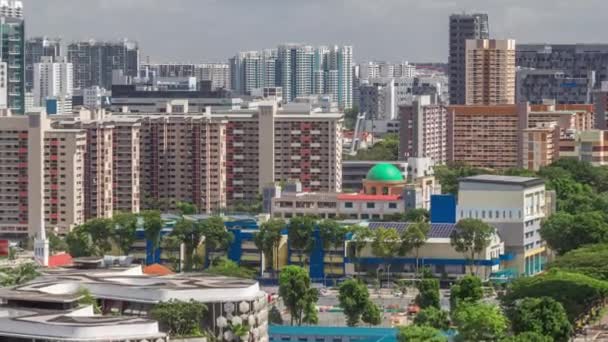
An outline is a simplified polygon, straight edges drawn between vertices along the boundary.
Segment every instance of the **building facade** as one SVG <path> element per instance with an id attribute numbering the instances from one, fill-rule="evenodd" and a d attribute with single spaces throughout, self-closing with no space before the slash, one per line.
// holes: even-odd
<path id="1" fill-rule="evenodd" d="M 515 40 L 509 40 L 479 39 L 478 40 L 466 40 L 465 72 L 466 88 L 465 86 L 466 98 L 466 104 L 471 105 L 480 105 L 515 104 L 515 78 L 516 74 L 515 63 Z"/>
<path id="2" fill-rule="evenodd" d="M 595 166 L 599 166 L 608 165 L 608 131 L 604 130 L 591 130 L 587 131 L 579 131 L 570 136 L 562 138 L 559 142 L 559 158 L 573 158 L 582 161 L 588 162 Z"/>
<path id="3" fill-rule="evenodd" d="M 61 39 L 57 38 L 35 37 L 26 40 L 25 55 L 26 74 L 25 72 L 26 91 L 31 92 L 34 84 L 34 64 L 39 63 L 43 57 L 52 57 L 54 60 L 62 55 Z"/>
<path id="4" fill-rule="evenodd" d="M 407 105 L 399 106 L 399 117 L 400 121 L 399 140 L 399 159 L 404 160 L 410 157 L 426 158 L 430 158 L 438 164 L 444 164 L 447 160 L 447 111 L 445 106 L 431 102 L 429 97 L 420 96 L 409 106 Z"/>
<path id="5" fill-rule="evenodd" d="M 587 104 L 592 103 L 593 95 L 593 91 L 595 87 L 595 71 L 589 71 L 586 75 L 579 77 L 567 77 L 563 71 L 559 70 L 541 70 L 520 68 L 517 70 L 516 93 L 516 99 L 517 103 L 526 102 L 533 104 L 542 104 L 544 100 L 548 99 L 553 100 L 558 104 Z"/>
<path id="6" fill-rule="evenodd" d="M 489 39 L 489 32 L 488 14 L 478 13 L 474 14 L 454 14 L 449 17 L 449 51 L 448 66 L 450 101 L 450 105 L 462 105 L 466 103 L 466 40 L 471 39 Z"/>
<path id="7" fill-rule="evenodd" d="M 34 106 L 46 107 L 48 100 L 52 99 L 69 102 L 70 106 L 66 112 L 70 113 L 73 93 L 73 65 L 64 59 L 53 60 L 53 57 L 46 57 L 41 57 L 40 63 L 35 63 L 33 69 L 34 83 L 33 88 Z"/>
<path id="8" fill-rule="evenodd" d="M 542 272 L 546 263 L 547 253 L 546 244 L 540 236 L 541 221 L 552 212 L 550 199 L 551 193 L 547 192 L 543 180 L 537 178 L 483 175 L 461 178 L 459 185 L 457 215 L 458 219 L 472 218 L 481 220 L 495 227 L 505 246 L 505 252 L 511 254 L 512 258 L 506 267 L 512 269 L 512 274 L 529 276 Z"/>
<path id="9" fill-rule="evenodd" d="M 25 24 L 23 16 L 23 1 L 11 0 L 2 3 L 2 10 L 0 13 L 0 33 L 2 37 L 2 49 L 0 49 L 0 59 L 7 64 L 7 71 L 5 75 L 7 87 L 7 98 L 6 103 L 13 113 L 20 114 L 25 114 Z"/>
<path id="10" fill-rule="evenodd" d="M 139 71 L 140 55 L 137 43 L 129 41 L 113 42 L 97 42 L 92 40 L 87 42 L 74 42 L 68 45 L 67 54 L 68 62 L 73 63 L 74 73 L 74 88 L 79 89 L 83 89 L 98 86 L 106 89 L 110 89 L 112 85 L 112 75 L 115 70 L 120 70 L 124 76 L 131 77 L 139 77 Z"/>

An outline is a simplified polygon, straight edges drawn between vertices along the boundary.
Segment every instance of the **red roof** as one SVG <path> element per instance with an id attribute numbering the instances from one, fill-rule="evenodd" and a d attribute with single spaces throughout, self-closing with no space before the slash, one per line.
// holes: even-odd
<path id="1" fill-rule="evenodd" d="M 143 268 L 143 273 L 149 275 L 163 276 L 173 274 L 175 273 L 165 266 L 158 264 L 153 264 Z"/>
<path id="2" fill-rule="evenodd" d="M 72 257 L 70 254 L 66 253 L 61 253 L 55 255 L 49 256 L 48 267 L 58 267 L 72 265 L 73 261 Z"/>
<path id="3" fill-rule="evenodd" d="M 401 195 L 378 195 L 358 194 L 341 194 L 337 196 L 338 200 L 362 201 L 397 201 L 401 199 Z"/>

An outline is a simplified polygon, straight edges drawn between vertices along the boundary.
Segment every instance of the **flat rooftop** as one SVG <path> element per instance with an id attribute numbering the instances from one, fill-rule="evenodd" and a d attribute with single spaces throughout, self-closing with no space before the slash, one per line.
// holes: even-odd
<path id="1" fill-rule="evenodd" d="M 544 180 L 539 178 L 529 177 L 512 176 L 492 175 L 478 175 L 474 176 L 459 178 L 459 182 L 478 183 L 494 184 L 513 185 L 517 185 L 527 187 L 535 186 L 544 184 Z"/>

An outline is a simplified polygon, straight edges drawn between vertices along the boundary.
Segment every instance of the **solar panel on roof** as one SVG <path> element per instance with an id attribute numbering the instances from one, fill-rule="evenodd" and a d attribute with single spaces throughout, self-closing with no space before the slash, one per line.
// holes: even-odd
<path id="1" fill-rule="evenodd" d="M 443 223 L 436 224 L 431 224 L 431 228 L 428 235 L 428 238 L 449 238 L 451 234 L 455 227 L 455 224 Z M 408 222 L 370 222 L 368 226 L 371 230 L 380 228 L 395 229 L 400 234 L 404 232 L 412 223 Z"/>

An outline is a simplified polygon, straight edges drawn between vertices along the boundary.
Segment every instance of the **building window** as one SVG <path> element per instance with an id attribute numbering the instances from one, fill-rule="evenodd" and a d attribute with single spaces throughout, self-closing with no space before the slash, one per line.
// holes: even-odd
<path id="1" fill-rule="evenodd" d="M 346 207 L 344 208 L 353 208 L 353 203 L 351 202 L 345 202 L 344 206 Z"/>
<path id="2" fill-rule="evenodd" d="M 387 195 L 389 194 L 389 190 L 388 187 L 383 187 L 382 191 L 383 195 Z"/>
<path id="3" fill-rule="evenodd" d="M 371 202 L 367 202 L 369 203 L 366 203 L 366 207 L 369 209 L 374 209 L 375 207 L 375 203 Z"/>
<path id="4" fill-rule="evenodd" d="M 397 203 L 392 202 L 390 203 L 389 204 L 389 209 L 397 209 Z"/>

